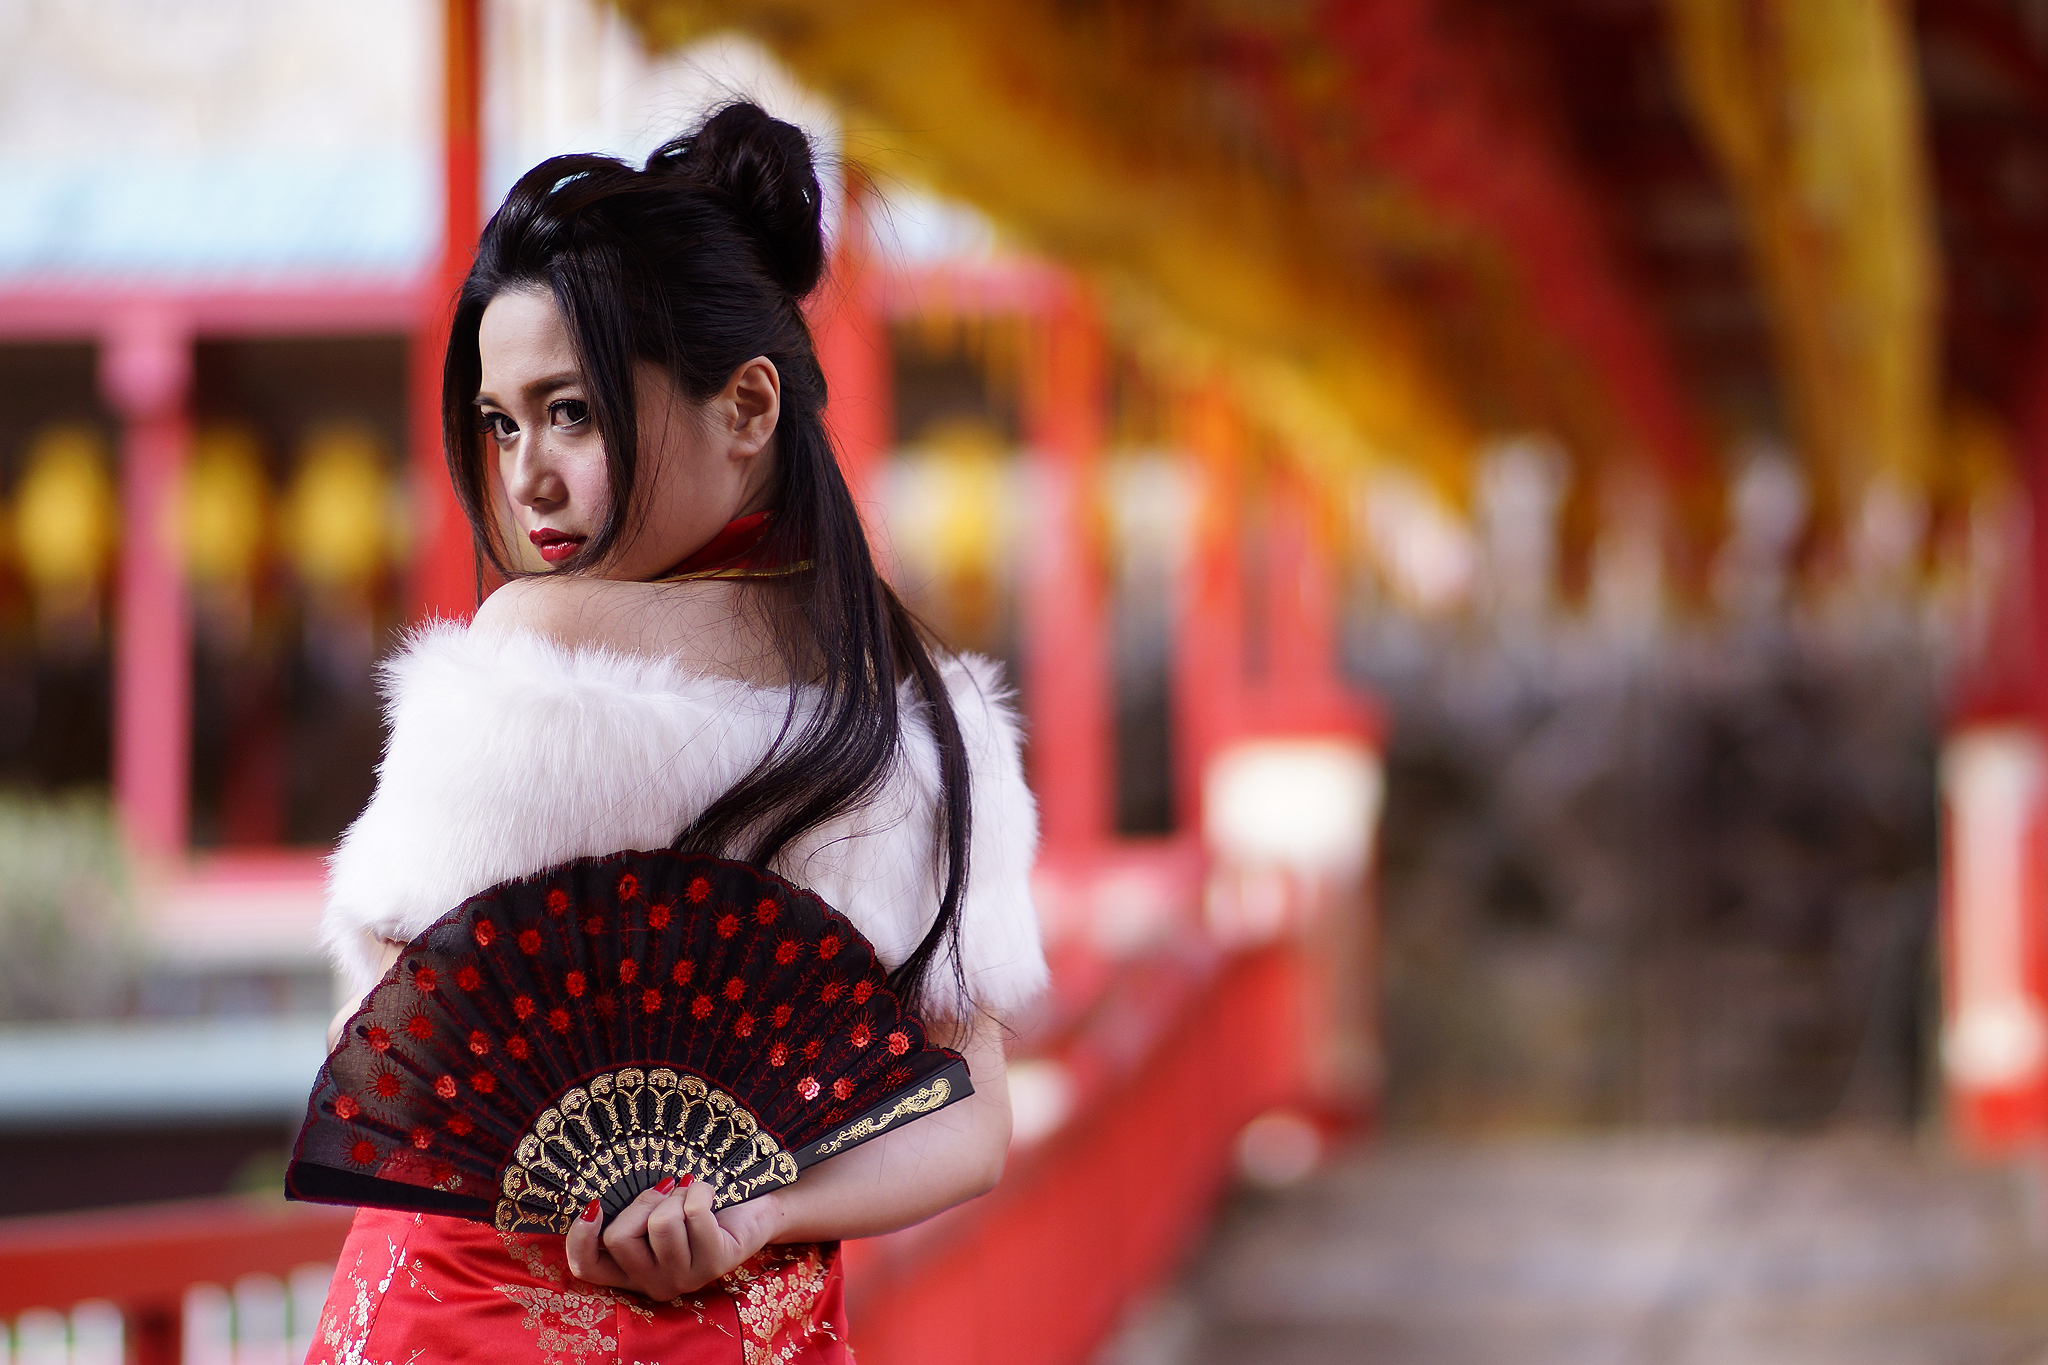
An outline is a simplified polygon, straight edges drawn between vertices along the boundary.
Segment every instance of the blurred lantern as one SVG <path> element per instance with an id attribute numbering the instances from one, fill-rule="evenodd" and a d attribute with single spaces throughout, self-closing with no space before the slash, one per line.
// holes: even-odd
<path id="1" fill-rule="evenodd" d="M 1169 453 L 1128 454 L 1109 463 L 1103 481 L 1104 510 L 1111 525 L 1119 579 L 1127 582 L 1135 575 L 1148 574 L 1170 582 L 1182 569 L 1190 547 L 1196 503 L 1195 490 L 1181 463 Z"/>
<path id="2" fill-rule="evenodd" d="M 1204 781 L 1203 820 L 1205 841 L 1219 863 L 1230 868 L 1280 870 L 1341 878 L 1361 876 L 1369 866 L 1385 781 L 1378 755 L 1368 743 L 1347 737 L 1305 736 L 1246 740 L 1224 750 L 1211 762 Z"/>
<path id="3" fill-rule="evenodd" d="M 1849 538 L 1849 547 L 1853 586 L 1867 596 L 1884 602 L 1908 596 L 1930 523 L 1930 509 L 1924 491 L 1887 474 L 1879 474 L 1864 487 Z"/>
<path id="4" fill-rule="evenodd" d="M 1588 597 L 1592 616 L 1613 641 L 1642 645 L 1655 634 L 1665 610 L 1665 538 L 1668 511 L 1660 487 L 1643 473 L 1632 468 L 1610 472 L 1601 489 L 1601 523 L 1593 554 Z"/>
<path id="5" fill-rule="evenodd" d="M 1558 571 L 1558 517 L 1571 475 L 1569 461 L 1553 441 L 1542 437 L 1520 436 L 1500 441 L 1481 453 L 1477 472 L 1476 505 L 1483 538 L 1489 604 L 1505 624 L 1526 624 L 1544 616 L 1551 606 Z"/>
<path id="6" fill-rule="evenodd" d="M 48 641 L 75 643 L 90 639 L 98 624 L 101 588 L 114 547 L 117 531 L 116 497 L 103 441 L 92 429 L 74 424 L 46 427 L 30 444 L 13 511 L 13 540 L 34 597 L 38 629 Z"/>
<path id="7" fill-rule="evenodd" d="M 216 635 L 234 643 L 246 637 L 250 624 L 252 599 L 268 518 L 269 488 L 256 439 L 245 427 L 210 426 L 198 435 L 184 481 L 182 549 L 202 625 Z"/>
<path id="8" fill-rule="evenodd" d="M 1781 610 L 1791 581 L 1795 554 L 1808 522 L 1812 502 L 1806 481 L 1791 453 L 1773 443 L 1758 443 L 1747 453 L 1730 490 L 1730 534 L 1715 564 L 1715 592 L 1723 608 L 1737 616 L 1763 616 Z"/>
<path id="9" fill-rule="evenodd" d="M 1202 834 L 1213 861 L 1204 903 L 1210 930 L 1221 943 L 1239 945 L 1270 940 L 1291 929 L 1297 932 L 1325 927 L 1306 923 L 1345 889 L 1359 884 L 1370 867 L 1384 791 L 1383 765 L 1375 748 L 1359 737 L 1332 734 L 1249 738 L 1228 745 L 1209 761 L 1202 783 Z"/>
<path id="10" fill-rule="evenodd" d="M 1478 553 L 1474 538 L 1464 519 L 1425 482 L 1404 470 L 1380 468 L 1359 475 L 1353 487 L 1352 508 L 1356 536 L 1369 550 L 1390 595 L 1406 611 L 1425 616 L 1449 613 L 1464 604 L 1470 595 L 1476 575 Z"/>
<path id="11" fill-rule="evenodd" d="M 337 424 L 316 428 L 306 437 L 281 520 L 282 544 L 297 575 L 306 588 L 306 645 L 311 662 L 336 686 L 350 688 L 367 672 L 375 653 L 372 595 L 400 546 L 389 467 L 381 441 L 359 425 Z"/>
<path id="12" fill-rule="evenodd" d="M 993 433 L 980 423 L 958 422 L 935 428 L 925 445 L 900 466 L 892 524 L 899 530 L 894 549 L 906 566 L 929 583 L 927 610 L 952 645 L 987 650 L 996 648 L 1013 529 L 1014 469 Z"/>
<path id="13" fill-rule="evenodd" d="M 269 492 L 254 436 L 242 427 L 209 427 L 198 436 L 186 477 L 184 495 L 184 546 L 187 571 L 196 584 L 245 583 L 254 575 L 263 534 Z"/>
<path id="14" fill-rule="evenodd" d="M 299 578 L 317 592 L 346 598 L 361 595 L 379 578 L 396 548 L 387 462 L 382 443 L 360 426 L 339 424 L 315 429 L 305 441 L 282 517 L 283 545 Z"/>

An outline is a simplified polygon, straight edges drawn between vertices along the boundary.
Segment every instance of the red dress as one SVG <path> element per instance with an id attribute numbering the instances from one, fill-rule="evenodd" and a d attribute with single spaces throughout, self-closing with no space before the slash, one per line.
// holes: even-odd
<path id="1" fill-rule="evenodd" d="M 365 1208 L 358 1213 L 342 1252 L 307 1365 L 407 1365 L 411 1362 L 512 1362 L 542 1365 L 849 1365 L 837 1244 L 772 1246 L 710 1287 L 664 1304 L 584 1282 L 569 1273 L 560 1236 L 502 1233 L 466 1220 Z"/>

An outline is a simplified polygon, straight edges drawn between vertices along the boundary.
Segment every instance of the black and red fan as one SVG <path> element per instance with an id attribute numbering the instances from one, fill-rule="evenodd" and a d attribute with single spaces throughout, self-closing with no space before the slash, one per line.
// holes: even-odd
<path id="1" fill-rule="evenodd" d="M 612 1215 L 665 1176 L 688 1173 L 712 1186 L 719 1208 L 795 1180 L 800 1169 L 973 1093 L 960 1054 L 928 1045 L 922 1023 L 891 992 L 871 944 L 841 915 L 812 895 L 751 864 L 660 850 L 581 860 L 490 889 L 444 917 L 411 943 L 358 1009 L 318 1076 L 286 1180 L 289 1198 L 455 1215 L 509 1230 L 564 1232 L 592 1198 Z"/>

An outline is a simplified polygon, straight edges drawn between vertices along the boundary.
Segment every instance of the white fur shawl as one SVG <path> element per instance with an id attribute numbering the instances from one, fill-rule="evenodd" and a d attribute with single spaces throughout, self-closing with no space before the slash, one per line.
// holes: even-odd
<path id="1" fill-rule="evenodd" d="M 561 646 L 526 633 L 480 640 L 453 622 L 420 629 L 382 668 L 391 734 L 374 797 L 331 857 L 322 939 L 358 991 L 374 981 L 374 936 L 407 941 L 472 894 L 569 859 L 661 846 L 757 763 L 782 727 L 788 693 L 695 674 L 669 661 Z M 972 839 L 960 925 L 960 962 L 970 999 L 960 999 L 951 961 L 934 961 L 922 1009 L 956 1019 L 972 1006 L 1002 1012 L 1024 1004 L 1041 989 L 1047 975 L 1028 881 L 1037 838 L 1036 806 L 1021 774 L 1017 725 L 992 664 L 970 655 L 941 662 L 966 741 L 971 775 Z M 873 804 L 816 830 L 788 849 L 772 868 L 846 914 L 893 969 L 928 930 L 940 896 L 936 869 L 937 755 L 922 708 L 907 707 L 903 758 Z"/>

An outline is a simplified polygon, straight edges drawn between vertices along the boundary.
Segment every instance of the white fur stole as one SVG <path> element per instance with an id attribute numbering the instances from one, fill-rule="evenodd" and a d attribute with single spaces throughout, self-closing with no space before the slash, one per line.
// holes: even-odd
<path id="1" fill-rule="evenodd" d="M 477 639 L 458 623 L 442 622 L 423 627 L 381 667 L 391 733 L 374 796 L 332 855 L 321 939 L 358 991 L 375 981 L 376 937 L 408 941 L 470 895 L 574 858 L 661 847 L 754 766 L 784 727 L 787 692 L 694 673 L 670 661 L 559 645 L 528 633 Z M 1040 992 L 1047 976 L 1028 879 L 1038 838 L 1036 808 L 1021 771 L 1017 722 L 992 662 L 963 655 L 940 663 L 968 747 L 971 811 L 969 875 L 960 910 L 959 962 L 967 996 L 960 994 L 951 960 L 935 960 L 920 1007 L 929 1015 L 958 1019 L 975 1007 L 1005 1013 Z M 903 755 L 872 804 L 808 833 L 771 867 L 848 916 L 893 970 L 928 930 L 940 896 L 935 843 L 939 789 L 937 754 L 923 707 L 905 704 Z"/>

